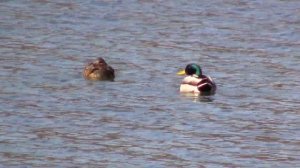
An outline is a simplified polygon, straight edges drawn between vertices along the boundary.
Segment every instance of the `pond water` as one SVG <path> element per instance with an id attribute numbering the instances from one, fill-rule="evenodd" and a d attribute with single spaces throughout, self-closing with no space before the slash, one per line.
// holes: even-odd
<path id="1" fill-rule="evenodd" d="M 76 0 L 72 1 L 62 0 L 1 0 L 0 5 L 0 131 L 0 167 L 177 167 L 294 167 L 300 163 L 300 0 L 267 0 L 263 1 L 225 0 L 117 0 Z M 219 88 L 214 96 L 198 96 L 179 94 L 179 87 L 182 77 L 175 74 L 191 62 L 198 63 L 202 66 L 204 73 L 214 78 Z M 81 73 L 86 62 L 101 56 L 116 70 L 115 82 L 95 82 L 84 80 Z"/>

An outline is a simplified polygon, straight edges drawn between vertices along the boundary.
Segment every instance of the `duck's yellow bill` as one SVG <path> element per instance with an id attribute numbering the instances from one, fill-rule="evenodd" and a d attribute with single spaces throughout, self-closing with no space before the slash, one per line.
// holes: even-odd
<path id="1" fill-rule="evenodd" d="M 185 70 L 179 70 L 181 71 L 177 72 L 177 75 L 185 75 L 185 73 L 186 75 Z"/>

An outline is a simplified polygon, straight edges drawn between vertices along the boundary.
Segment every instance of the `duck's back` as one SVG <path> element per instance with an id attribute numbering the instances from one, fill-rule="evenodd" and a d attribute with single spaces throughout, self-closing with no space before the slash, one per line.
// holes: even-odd
<path id="1" fill-rule="evenodd" d="M 203 93 L 208 93 L 212 94 L 215 92 L 216 88 L 216 86 L 214 82 L 209 76 L 204 76 L 204 75 L 200 78 L 196 78 L 192 76 L 188 76 L 184 78 L 180 86 L 180 92 L 184 92 Z"/>
<path id="2" fill-rule="evenodd" d="M 113 68 L 107 64 L 106 63 L 102 58 L 99 59 L 85 66 L 83 73 L 84 78 L 88 79 L 89 80 L 108 80 L 113 81 L 115 77 L 115 72 Z"/>

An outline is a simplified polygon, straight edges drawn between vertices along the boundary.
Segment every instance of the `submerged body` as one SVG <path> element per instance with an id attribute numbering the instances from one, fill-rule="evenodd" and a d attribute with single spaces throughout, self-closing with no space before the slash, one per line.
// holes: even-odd
<path id="1" fill-rule="evenodd" d="M 214 94 L 216 89 L 216 87 L 215 83 L 212 79 L 212 78 L 208 76 L 202 75 L 201 78 L 197 77 L 198 76 L 190 75 L 192 76 L 188 76 L 183 79 L 181 84 L 180 87 L 180 92 L 185 93 L 193 93 L 210 94 Z"/>
<path id="2" fill-rule="evenodd" d="M 98 59 L 86 65 L 83 71 L 83 75 L 85 79 L 92 80 L 106 80 L 113 81 L 115 77 L 114 69 L 106 63 L 104 59 L 102 58 L 98 58 Z"/>

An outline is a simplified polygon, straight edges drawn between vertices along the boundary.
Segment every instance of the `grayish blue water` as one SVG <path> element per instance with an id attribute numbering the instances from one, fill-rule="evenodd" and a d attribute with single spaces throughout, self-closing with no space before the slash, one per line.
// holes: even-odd
<path id="1" fill-rule="evenodd" d="M 98 0 L 73 1 L 61 0 L 1 0 L 0 6 L 0 167 L 177 167 L 295 167 L 300 165 L 300 9 L 300 0 L 268 0 L 260 1 L 226 0 L 126 0 L 122 1 Z M 179 87 L 182 77 L 176 76 L 176 72 L 190 62 L 199 63 L 203 68 L 204 73 L 213 77 L 218 85 L 217 93 L 213 96 L 201 97 L 179 94 Z M 116 82 L 92 82 L 84 80 L 81 74 L 84 64 L 100 56 L 104 57 L 109 64 L 116 69 Z"/>

